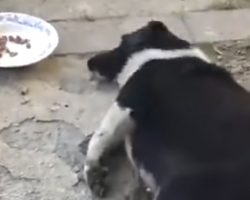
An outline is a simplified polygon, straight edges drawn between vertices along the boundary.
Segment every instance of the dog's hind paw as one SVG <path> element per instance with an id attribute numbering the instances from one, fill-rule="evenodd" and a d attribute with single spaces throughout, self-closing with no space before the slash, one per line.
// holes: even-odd
<path id="1" fill-rule="evenodd" d="M 85 166 L 84 169 L 84 177 L 87 184 L 91 191 L 94 195 L 102 198 L 106 196 L 107 191 L 107 187 L 105 183 L 105 179 L 108 173 L 108 169 L 105 167 L 100 166 L 96 167 Z"/>

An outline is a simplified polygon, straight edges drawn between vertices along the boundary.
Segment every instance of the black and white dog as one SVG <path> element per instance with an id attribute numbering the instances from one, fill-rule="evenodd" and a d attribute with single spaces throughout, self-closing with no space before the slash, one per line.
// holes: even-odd
<path id="1" fill-rule="evenodd" d="M 106 152 L 121 141 L 125 141 L 126 151 L 133 166 L 146 185 L 152 191 L 155 200 L 250 200 L 250 94 L 237 84 L 225 70 L 209 62 L 208 58 L 198 48 L 193 48 L 190 44 L 171 33 L 163 23 L 158 21 L 151 21 L 147 25 L 132 33 L 124 35 L 120 44 L 117 48 L 91 58 L 88 62 L 89 71 L 111 80 L 117 79 L 121 88 L 116 100 L 110 108 L 99 127 L 95 132 L 89 144 L 84 172 L 85 177 L 92 190 L 99 177 L 95 174 L 103 170 L 100 160 Z"/>

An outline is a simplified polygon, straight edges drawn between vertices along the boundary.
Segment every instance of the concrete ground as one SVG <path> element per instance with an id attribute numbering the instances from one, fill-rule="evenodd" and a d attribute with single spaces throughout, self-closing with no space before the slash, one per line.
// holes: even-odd
<path id="1" fill-rule="evenodd" d="M 112 85 L 96 85 L 88 81 L 88 73 L 86 67 L 86 61 L 90 55 L 113 47 L 119 40 L 120 35 L 141 26 L 151 19 L 161 19 L 177 34 L 194 43 L 205 43 L 205 49 L 214 60 L 226 66 L 235 76 L 238 81 L 250 89 L 250 59 L 249 42 L 250 30 L 249 26 L 250 20 L 250 2 L 246 0 L 188 0 L 150 0 L 144 1 L 132 0 L 128 1 L 120 0 L 29 0 L 4 0 L 0 1 L 1 11 L 16 11 L 30 13 L 44 18 L 52 23 L 58 30 L 60 37 L 60 44 L 54 55 L 36 65 L 21 69 L 0 69 L 0 200 L 87 200 L 92 198 L 82 179 L 81 171 L 84 163 L 84 156 L 83 152 L 86 147 L 85 139 L 96 127 L 117 93 L 117 88 Z M 135 200 L 139 198 L 131 195 L 135 187 L 133 175 L 125 158 L 116 154 L 110 180 L 111 184 L 111 193 L 107 199 L 113 200 L 128 199 Z M 226 42 L 232 40 L 242 40 L 239 42 Z"/>

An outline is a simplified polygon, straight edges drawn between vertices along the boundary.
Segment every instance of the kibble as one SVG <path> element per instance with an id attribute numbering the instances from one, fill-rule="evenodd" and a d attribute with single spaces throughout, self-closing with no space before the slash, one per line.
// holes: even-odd
<path id="1" fill-rule="evenodd" d="M 24 43 L 23 42 L 23 40 L 20 36 L 16 36 L 15 41 L 15 43 L 20 44 Z"/>
<path id="2" fill-rule="evenodd" d="M 8 39 L 10 42 L 14 42 L 15 40 L 15 38 L 14 37 L 10 35 L 8 38 Z"/>
<path id="3" fill-rule="evenodd" d="M 29 40 L 27 39 L 25 39 L 18 35 L 14 37 L 13 35 L 8 35 L 10 36 L 2 35 L 4 36 L 0 36 L 0 58 L 3 57 L 3 53 L 5 53 L 9 54 L 10 57 L 14 57 L 18 55 L 18 53 L 10 50 L 7 46 L 7 42 L 10 42 L 21 45 L 25 45 L 26 48 L 29 49 L 31 48 L 31 45 Z"/>
<path id="4" fill-rule="evenodd" d="M 27 43 L 26 46 L 27 49 L 30 49 L 31 48 L 31 44 L 29 43 Z"/>
<path id="5" fill-rule="evenodd" d="M 18 55 L 18 53 L 16 52 L 11 52 L 9 53 L 10 57 L 14 57 Z"/>

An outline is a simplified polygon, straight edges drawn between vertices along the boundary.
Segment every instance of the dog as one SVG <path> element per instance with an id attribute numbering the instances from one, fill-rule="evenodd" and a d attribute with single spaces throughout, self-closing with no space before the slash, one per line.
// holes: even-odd
<path id="1" fill-rule="evenodd" d="M 88 68 L 90 72 L 110 81 L 118 81 L 120 88 L 118 96 L 107 112 L 100 125 L 95 131 L 89 143 L 84 170 L 84 176 L 88 184 L 93 191 L 97 184 L 102 182 L 102 176 L 106 171 L 101 162 L 104 155 L 109 152 L 118 144 L 124 142 L 127 155 L 135 171 L 152 193 L 154 200 L 250 200 L 250 94 L 237 83 L 227 71 L 211 62 L 201 50 L 193 46 L 189 42 L 178 37 L 173 33 L 160 21 L 150 21 L 143 27 L 131 33 L 123 35 L 120 44 L 114 49 L 95 56 L 88 60 Z"/>

